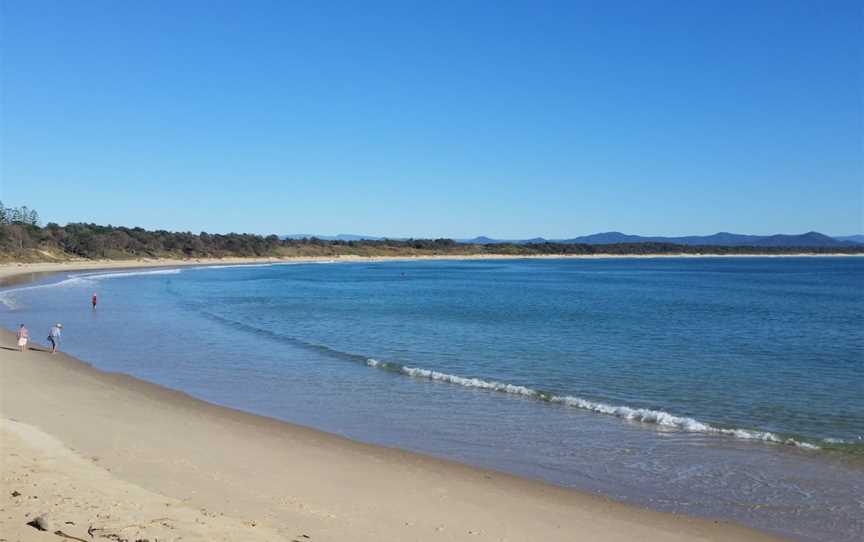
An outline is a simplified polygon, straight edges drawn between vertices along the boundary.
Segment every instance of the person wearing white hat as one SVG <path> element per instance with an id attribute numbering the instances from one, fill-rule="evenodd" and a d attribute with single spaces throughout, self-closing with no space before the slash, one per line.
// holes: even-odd
<path id="1" fill-rule="evenodd" d="M 50 329 L 48 337 L 48 341 L 50 342 L 52 348 L 51 352 L 52 354 L 56 353 L 59 347 L 62 333 L 62 324 L 57 323 Z"/>

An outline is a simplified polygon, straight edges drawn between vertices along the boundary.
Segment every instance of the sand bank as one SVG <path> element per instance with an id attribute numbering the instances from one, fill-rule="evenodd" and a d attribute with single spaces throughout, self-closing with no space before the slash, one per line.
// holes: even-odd
<path id="1" fill-rule="evenodd" d="M 322 432 L 217 406 L 128 376 L 103 372 L 69 356 L 33 350 L 23 355 L 13 349 L 13 336 L 0 330 L 0 438 L 3 493 L 0 497 L 0 540 L 61 540 L 54 530 L 85 540 L 178 540 L 417 541 L 573 541 L 777 540 L 767 535 L 727 523 L 656 512 L 533 481 L 402 451 L 360 443 Z M 26 524 L 38 516 L 44 517 L 50 529 L 42 532 Z"/>
<path id="2" fill-rule="evenodd" d="M 704 255 L 692 254 L 632 255 L 610 254 L 570 255 L 515 255 L 493 254 L 459 255 L 379 256 L 370 257 L 347 255 L 333 256 L 278 258 L 273 257 L 261 258 L 220 258 L 174 259 L 145 258 L 134 260 L 79 260 L 60 262 L 22 263 L 0 263 L 0 286 L 18 282 L 25 282 L 42 275 L 59 272 L 70 272 L 91 270 L 197 266 L 208 265 L 235 265 L 269 263 L 353 262 L 369 262 L 431 260 L 480 260 L 533 259 L 597 259 L 620 258 L 628 259 L 734 257 L 748 258 L 759 257 L 847 257 L 851 256 L 864 257 L 864 254 L 754 254 Z"/>

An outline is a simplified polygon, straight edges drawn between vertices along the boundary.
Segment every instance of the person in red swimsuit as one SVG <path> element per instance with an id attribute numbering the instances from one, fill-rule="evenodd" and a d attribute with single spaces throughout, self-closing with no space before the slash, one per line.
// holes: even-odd
<path id="1" fill-rule="evenodd" d="M 97 305 L 97 295 L 95 292 L 92 296 L 92 305 L 93 309 L 95 309 Z"/>

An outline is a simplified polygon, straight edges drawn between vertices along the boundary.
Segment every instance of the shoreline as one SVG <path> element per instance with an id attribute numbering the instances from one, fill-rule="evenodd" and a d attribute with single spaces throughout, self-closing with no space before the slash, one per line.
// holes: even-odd
<path id="1" fill-rule="evenodd" d="M 384 256 L 355 256 L 351 255 L 292 257 L 283 258 L 275 257 L 248 257 L 178 259 L 144 258 L 133 260 L 75 260 L 59 262 L 0 262 L 0 287 L 31 281 L 40 276 L 67 271 L 84 271 L 122 269 L 209 266 L 222 265 L 287 264 L 318 263 L 322 262 L 347 263 L 442 260 L 444 261 L 467 260 L 570 259 L 583 259 L 587 260 L 608 259 L 741 258 L 809 258 L 864 257 L 864 254 L 827 253 L 823 254 L 805 253 L 791 254 L 630 254 L 626 255 L 614 254 L 568 255 L 564 254 L 536 255 L 480 254 L 450 255 Z"/>
<path id="2" fill-rule="evenodd" d="M 118 499 L 117 493 L 141 495 L 126 503 L 127 515 L 150 510 L 140 502 L 160 501 L 153 515 L 167 498 L 179 518 L 173 525 L 187 540 L 200 530 L 201 540 L 274 539 L 290 540 L 302 531 L 316 540 L 571 540 L 575 531 L 593 540 L 631 540 L 637 528 L 642 540 L 781 540 L 775 536 L 729 522 L 660 512 L 575 490 L 407 451 L 363 443 L 313 429 L 220 406 L 123 374 L 105 372 L 66 354 L 52 356 L 36 350 L 24 355 L 12 351 L 12 333 L 0 329 L 0 420 L 4 484 L 23 473 L 10 456 L 32 458 L 31 472 L 45 470 L 45 453 L 53 466 L 61 455 L 78 466 L 86 465 L 85 492 L 105 493 L 105 503 Z M 93 505 L 58 493 L 56 505 L 49 514 L 53 523 L 69 515 L 74 523 L 111 524 L 99 516 L 81 517 Z M 43 514 L 49 501 L 44 494 L 37 503 L 4 495 L 1 507 L 13 515 L 0 518 L 0 526 L 25 514 Z M 26 540 L 41 534 L 23 521 L 7 525 Z M 282 262 L 265 258 L 254 262 L 192 261 L 185 265 Z M 151 525 L 134 536 L 153 536 L 159 526 Z M 92 267 L 76 266 L 74 270 L 105 269 L 101 262 Z M 160 541 L 180 533 L 161 530 Z M 70 269 L 66 267 L 38 270 L 40 274 Z M 50 479 L 69 477 L 66 471 L 52 474 Z M 154 267 L 153 262 L 138 262 L 134 267 Z M 199 517 L 199 508 L 215 515 Z M 282 531 L 288 523 L 297 533 Z"/>
<path id="3" fill-rule="evenodd" d="M 28 476 L 13 466 L 22 456 L 34 462 L 31 472 L 60 467 L 59 455 L 93 470 L 80 482 L 98 487 L 79 487 L 77 496 L 56 495 L 37 495 L 39 501 L 6 496 L 0 526 L 25 535 L 41 533 L 25 525 L 31 516 L 44 514 L 54 526 L 73 521 L 64 532 L 74 536 L 79 524 L 111 524 L 94 513 L 86 520 L 80 516 L 91 509 L 87 493 L 108 491 L 107 502 L 116 496 L 110 491 L 115 485 L 166 507 L 185 510 L 175 528 L 202 509 L 213 515 L 187 525 L 186 539 L 200 527 L 203 540 L 223 539 L 219 530 L 250 530 L 246 540 L 269 532 L 287 540 L 304 532 L 313 540 L 572 540 L 575 532 L 594 540 L 631 540 L 637 530 L 640 540 L 781 540 L 774 536 L 728 522 L 660 512 L 545 483 L 407 451 L 368 444 L 313 429 L 208 403 L 186 394 L 119 373 L 108 373 L 70 356 L 34 350 L 24 354 L 12 351 L 13 334 L 0 330 L 0 408 L 5 486 Z M 20 451 L 22 438 L 33 449 Z M 223 523 L 207 532 L 216 517 Z M 158 525 L 135 535 L 152 534 Z M 38 456 L 47 454 L 52 460 L 39 462 Z"/>

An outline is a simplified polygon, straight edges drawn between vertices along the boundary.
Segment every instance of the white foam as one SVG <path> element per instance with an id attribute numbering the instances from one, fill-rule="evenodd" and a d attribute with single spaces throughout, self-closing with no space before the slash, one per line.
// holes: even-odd
<path id="1" fill-rule="evenodd" d="M 88 281 L 135 276 L 160 275 L 172 275 L 181 273 L 183 269 L 177 268 L 172 268 L 168 269 L 161 269 L 141 271 L 112 272 L 108 273 L 101 272 L 99 273 L 92 273 L 77 275 L 62 282 L 66 282 L 78 280 L 84 280 Z"/>
<path id="2" fill-rule="evenodd" d="M 666 427 L 686 432 L 723 435 L 740 439 L 760 441 L 795 446 L 803 449 L 816 450 L 821 449 L 813 444 L 779 436 L 770 432 L 716 427 L 690 417 L 679 416 L 660 410 L 611 405 L 572 396 L 559 396 L 549 395 L 529 387 L 475 378 L 468 378 L 426 369 L 402 366 L 399 371 L 411 377 L 421 378 L 463 386 L 535 398 L 570 407 L 616 417 L 626 420 Z M 371 358 L 366 361 L 367 366 L 375 368 L 387 368 L 389 364 Z"/>
<path id="3" fill-rule="evenodd" d="M 10 310 L 16 310 L 18 307 L 18 305 L 13 297 L 6 292 L 0 292 L 0 303 L 6 306 Z"/>
<path id="4" fill-rule="evenodd" d="M 427 378 L 427 379 L 446 382 L 463 386 L 497 391 L 511 394 L 527 396 L 535 396 L 539 393 L 527 387 L 491 381 L 486 381 L 476 378 L 467 378 L 419 368 L 404 367 L 400 370 L 406 374 L 413 377 Z"/>
<path id="5" fill-rule="evenodd" d="M 338 263 L 337 260 L 303 260 L 301 259 L 296 261 L 281 261 L 261 263 L 252 264 L 240 263 L 228 264 L 210 265 L 210 264 L 191 267 L 187 269 L 197 270 L 218 269 L 247 268 L 257 268 L 283 266 L 293 266 L 309 264 L 329 264 Z"/>
<path id="6" fill-rule="evenodd" d="M 86 273 L 73 275 L 68 275 L 66 279 L 61 281 L 49 283 L 17 287 L 0 292 L 0 303 L 6 305 L 9 309 L 14 310 L 18 308 L 14 295 L 21 292 L 31 290 L 49 288 L 66 287 L 84 284 L 101 280 L 131 276 L 154 275 L 171 275 L 180 273 L 183 270 L 176 268 L 170 269 L 162 269 L 142 271 L 114 272 L 109 273 L 101 272 Z"/>
<path id="7" fill-rule="evenodd" d="M 702 422 L 690 417 L 677 416 L 665 411 L 624 406 L 615 406 L 571 396 L 552 396 L 549 401 L 585 410 L 613 416 L 627 420 L 653 424 L 676 429 L 687 432 L 709 433 L 726 435 L 741 439 L 762 441 L 796 446 L 807 449 L 819 449 L 819 447 L 809 443 L 799 441 L 789 438 L 784 439 L 774 433 L 754 430 L 721 428 Z"/>
<path id="8" fill-rule="evenodd" d="M 855 440 L 850 439 L 834 438 L 829 437 L 822 440 L 829 444 L 856 444 Z M 860 442 L 864 441 L 864 437 L 859 436 L 855 439 Z"/>
<path id="9" fill-rule="evenodd" d="M 14 297 L 15 294 L 25 291 L 38 289 L 60 287 L 69 286 L 81 280 L 77 277 L 73 277 L 54 283 L 32 285 L 13 288 L 0 292 L 0 303 L 6 305 L 9 309 L 14 310 L 19 307 Z"/>

